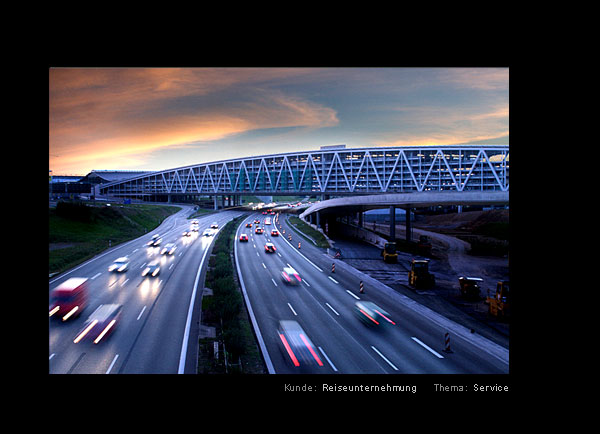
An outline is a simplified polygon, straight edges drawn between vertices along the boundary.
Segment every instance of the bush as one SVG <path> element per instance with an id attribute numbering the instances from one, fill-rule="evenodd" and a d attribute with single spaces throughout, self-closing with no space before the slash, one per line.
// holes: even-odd
<path id="1" fill-rule="evenodd" d="M 66 219 L 87 222 L 91 221 L 91 209 L 86 204 L 80 203 L 74 202 L 76 203 L 69 202 L 59 201 L 56 206 L 56 215 Z"/>

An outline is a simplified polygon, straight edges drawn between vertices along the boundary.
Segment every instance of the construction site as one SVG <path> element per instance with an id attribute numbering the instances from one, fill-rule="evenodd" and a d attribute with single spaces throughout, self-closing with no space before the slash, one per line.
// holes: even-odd
<path id="1" fill-rule="evenodd" d="M 328 236 L 333 246 L 329 251 L 332 255 L 418 302 L 503 346 L 508 346 L 510 318 L 509 271 L 509 209 L 494 209 L 432 215 L 419 215 L 412 223 L 411 240 L 396 238 L 390 243 L 390 223 L 366 219 L 360 228 L 355 220 L 342 218 Z M 405 225 L 396 223 L 396 234 L 405 234 Z"/>

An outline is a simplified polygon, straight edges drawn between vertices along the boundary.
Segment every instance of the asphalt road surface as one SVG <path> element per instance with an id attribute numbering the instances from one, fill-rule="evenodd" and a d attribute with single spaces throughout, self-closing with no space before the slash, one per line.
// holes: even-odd
<path id="1" fill-rule="evenodd" d="M 215 236 L 203 236 L 203 231 L 216 221 L 220 227 L 242 212 L 236 211 L 226 211 L 198 218 L 199 230 L 190 237 L 183 237 L 182 233 L 190 228 L 191 220 L 186 219 L 193 211 L 192 206 L 182 206 L 182 210 L 166 218 L 157 229 L 137 239 L 121 244 L 50 280 L 49 285 L 50 290 L 71 277 L 88 277 L 90 298 L 87 306 L 79 317 L 65 322 L 53 316 L 49 318 L 49 372 L 64 374 L 113 374 L 117 373 L 154 374 L 195 373 L 197 353 L 197 321 L 198 309 L 193 305 L 203 288 L 198 283 L 207 251 Z M 90 339 L 74 343 L 86 319 L 100 304 L 122 304 L 122 315 L 112 334 L 95 345 Z M 130 261 L 128 270 L 120 273 L 107 271 L 116 258 L 127 256 Z M 159 260 L 161 271 L 156 277 L 142 276 L 142 270 L 153 260 Z M 171 255 L 163 255 L 160 251 L 166 243 L 176 243 L 178 249 Z M 147 243 L 155 233 L 162 237 L 161 247 L 148 247 Z"/>
<path id="2" fill-rule="evenodd" d="M 258 330 L 257 335 L 270 373 L 379 374 L 419 374 L 495 374 L 508 373 L 508 351 L 478 335 L 472 335 L 461 326 L 393 291 L 386 291 L 385 286 L 342 262 L 333 260 L 302 238 L 287 225 L 283 215 L 276 224 L 264 225 L 265 215 L 254 213 L 245 218 L 237 233 L 235 253 L 244 292 L 251 311 L 250 315 Z M 298 353 L 279 333 L 281 320 L 296 321 L 301 328 L 308 362 L 296 366 L 294 358 L 298 361 Z M 389 320 L 380 320 L 378 325 L 364 323 L 355 308 L 355 302 L 373 302 L 385 311 Z M 298 285 L 290 286 L 281 277 L 282 268 L 290 266 L 295 269 L 302 279 Z M 266 253 L 264 246 L 267 242 L 273 243 L 277 250 L 273 253 Z M 266 230 L 263 234 L 255 234 L 255 218 L 260 220 L 259 226 Z M 240 242 L 238 236 L 246 232 L 249 242 Z M 280 231 L 280 236 L 270 236 L 273 227 Z M 359 281 L 364 280 L 364 293 L 360 292 Z M 446 332 L 451 341 L 447 352 Z M 247 222 L 252 223 L 252 228 L 244 227 Z"/>

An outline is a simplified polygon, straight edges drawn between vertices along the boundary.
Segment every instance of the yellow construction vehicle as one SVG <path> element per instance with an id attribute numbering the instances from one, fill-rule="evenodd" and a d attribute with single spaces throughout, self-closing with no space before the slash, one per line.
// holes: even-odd
<path id="1" fill-rule="evenodd" d="M 409 272 L 408 277 L 409 285 L 418 288 L 432 288 L 435 284 L 435 276 L 429 272 L 428 266 L 429 262 L 428 260 L 420 260 L 412 259 L 411 264 L 411 269 Z"/>
<path id="2" fill-rule="evenodd" d="M 381 256 L 383 257 L 384 262 L 392 263 L 396 263 L 397 262 L 398 254 L 396 250 L 396 243 L 394 242 L 387 242 L 389 243 L 385 243 L 384 248 L 381 252 Z"/>
<path id="3" fill-rule="evenodd" d="M 494 297 L 490 297 L 488 296 L 486 301 L 489 306 L 489 313 L 493 316 L 500 318 L 508 318 L 510 315 L 510 304 L 509 281 L 498 281 L 496 291 Z"/>
<path id="4" fill-rule="evenodd" d="M 464 298 L 473 299 L 478 299 L 480 295 L 480 290 L 479 283 L 483 281 L 483 279 L 474 277 L 465 277 L 461 276 L 459 279 L 460 290 L 461 294 Z"/>

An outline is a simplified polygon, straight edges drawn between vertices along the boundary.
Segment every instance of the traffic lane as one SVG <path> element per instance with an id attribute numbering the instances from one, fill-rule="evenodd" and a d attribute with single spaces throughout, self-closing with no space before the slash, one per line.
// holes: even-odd
<path id="1" fill-rule="evenodd" d="M 130 346 L 117 373 L 177 373 L 182 353 L 182 346 L 189 344 L 184 339 L 190 303 L 197 307 L 196 301 L 203 287 L 197 288 L 195 300 L 191 300 L 197 275 L 205 252 L 212 244 L 217 234 L 209 236 L 194 235 L 195 241 L 189 246 L 188 250 L 169 272 L 163 283 L 162 289 L 153 302 L 144 312 L 144 319 L 143 326 Z M 232 212 L 227 212 L 213 217 L 207 227 L 215 220 L 221 228 L 236 215 Z M 192 327 L 196 332 L 190 334 L 189 341 L 194 342 L 197 338 L 197 327 Z"/>
<path id="2" fill-rule="evenodd" d="M 129 286 L 131 288 L 135 287 L 137 291 L 112 291 L 117 286 L 110 283 L 114 279 L 114 275 L 107 274 L 106 282 L 96 278 L 100 273 L 95 274 L 91 281 L 90 296 L 90 305 L 74 323 L 67 330 L 63 327 L 50 327 L 51 345 L 51 371 L 66 372 L 74 372 L 74 365 L 65 366 L 59 362 L 64 358 L 68 364 L 73 362 L 74 358 L 73 353 L 81 352 L 81 345 L 79 348 L 73 347 L 71 343 L 80 326 L 90 312 L 100 304 L 107 303 L 116 303 L 124 305 L 122 318 L 119 325 L 116 329 L 135 330 L 133 319 L 128 321 L 130 311 L 139 316 L 138 312 L 141 306 L 138 302 L 148 302 L 147 298 L 157 296 L 162 278 L 152 280 L 141 277 L 141 270 L 137 269 L 137 262 L 134 262 L 136 267 L 122 274 L 125 275 L 134 273 L 134 277 Z M 78 369 L 87 369 L 86 373 L 91 371 L 90 367 L 92 358 L 88 354 L 101 354 L 103 350 L 95 349 L 93 353 L 88 353 L 85 359 L 87 363 L 83 363 L 84 359 L 78 358 L 75 362 Z M 156 254 L 156 249 L 151 248 L 146 250 L 141 249 L 142 259 L 147 259 L 147 254 L 151 257 Z M 120 333 L 121 337 L 117 338 L 115 329 L 113 342 L 119 339 L 126 341 L 129 333 Z M 97 261 L 95 267 L 107 267 L 107 262 Z M 102 370 L 102 363 L 98 363 L 93 371 L 98 373 L 98 369 Z M 173 258 L 160 257 L 163 263 L 168 260 L 173 262 Z M 179 222 L 180 226 L 173 229 L 178 232 L 183 222 Z M 125 293 L 129 294 L 126 300 L 122 297 Z M 164 272 L 158 276 L 165 276 Z M 124 280 L 124 276 L 119 279 Z"/>
<path id="3" fill-rule="evenodd" d="M 268 264 L 267 269 L 271 271 L 271 275 L 278 275 L 283 268 L 289 265 L 299 271 L 305 278 L 299 286 L 288 286 L 279 278 L 279 286 L 283 288 L 285 298 L 279 302 L 281 307 L 284 303 L 290 308 L 282 313 L 287 315 L 285 319 L 290 317 L 300 323 L 319 350 L 321 362 L 325 362 L 332 369 L 328 372 L 361 373 L 380 373 L 387 372 L 385 367 L 380 365 L 378 361 L 356 339 L 354 335 L 360 333 L 347 333 L 344 327 L 334 328 L 336 311 L 330 304 L 320 301 L 312 295 L 307 279 L 312 280 L 315 286 L 330 285 L 335 284 L 329 280 L 323 281 L 317 276 L 311 277 L 310 271 L 297 264 L 293 253 L 283 250 L 281 241 L 276 241 L 278 237 L 274 237 L 269 240 L 279 246 L 278 252 L 284 252 L 281 256 L 271 253 L 266 253 L 262 248 L 257 260 L 264 264 Z M 315 369 L 315 372 L 327 372 L 327 369 Z M 352 358 L 346 357 L 349 352 L 353 354 Z M 255 240 L 261 235 L 255 235 Z M 335 289 L 330 287 L 328 291 Z"/>
<path id="4" fill-rule="evenodd" d="M 360 339 L 363 345 L 367 345 L 395 371 L 402 371 L 410 373 L 432 372 L 445 373 L 457 370 L 448 365 L 430 357 L 436 353 L 428 350 L 424 354 L 419 354 L 424 347 L 421 340 L 415 336 L 420 336 L 424 340 L 421 332 L 403 330 L 403 326 L 394 326 L 384 334 L 377 328 L 366 328 L 356 318 L 354 310 L 354 303 L 360 298 L 366 301 L 369 299 L 362 294 L 355 293 L 344 288 L 343 281 L 339 274 L 329 272 L 327 279 L 335 284 L 339 285 L 339 289 L 332 287 L 329 281 L 323 280 L 323 275 L 328 273 L 315 274 L 312 265 L 308 267 L 299 265 L 303 263 L 299 261 L 297 269 L 302 269 L 303 273 L 312 274 L 316 280 L 320 278 L 319 282 L 312 282 L 315 287 L 314 295 L 322 297 L 320 305 L 326 304 L 341 315 L 336 315 L 337 319 L 351 335 Z M 335 294 L 344 296 L 336 299 L 327 298 Z M 383 307 L 385 303 L 379 302 L 379 306 Z M 355 299 L 351 301 L 345 294 Z M 292 252 L 295 248 L 288 246 Z M 283 250 L 286 243 L 284 239 Z M 395 358 L 400 354 L 401 358 Z M 344 292 L 338 290 L 343 288 Z"/>
<path id="5" fill-rule="evenodd" d="M 317 373 L 324 372 L 322 366 L 310 367 L 298 369 L 292 365 L 278 333 L 279 320 L 294 320 L 295 316 L 288 302 L 289 296 L 280 279 L 277 269 L 271 266 L 267 267 L 264 263 L 278 257 L 276 254 L 270 254 L 272 258 L 262 257 L 264 239 L 262 235 L 252 235 L 248 243 L 237 241 L 238 257 L 240 269 L 249 300 L 253 310 L 270 359 L 273 364 L 276 373 Z M 242 226 L 236 235 L 239 241 L 239 234 L 246 229 Z"/>
<path id="6" fill-rule="evenodd" d="M 377 291 L 366 288 L 361 297 L 367 299 L 372 298 L 374 302 L 398 318 L 410 318 L 405 322 L 410 328 L 409 332 L 411 340 L 430 353 L 436 355 L 445 348 L 444 344 L 445 331 L 401 304 L 390 302 L 389 298 Z M 506 373 L 508 368 L 507 364 L 500 361 L 462 339 L 456 339 L 458 351 L 451 353 L 446 357 L 452 361 L 446 361 L 444 365 L 438 365 L 442 369 L 451 369 L 456 372 L 477 373 Z M 338 268 L 336 274 L 329 272 L 339 283 L 359 288 L 359 284 L 354 276 Z M 319 256 L 311 258 L 319 264 Z M 428 349 L 433 347 L 439 350 L 433 352 Z M 332 264 L 338 261 L 332 260 Z M 321 258 L 326 255 L 320 254 Z M 429 345 L 423 343 L 428 341 Z"/>

